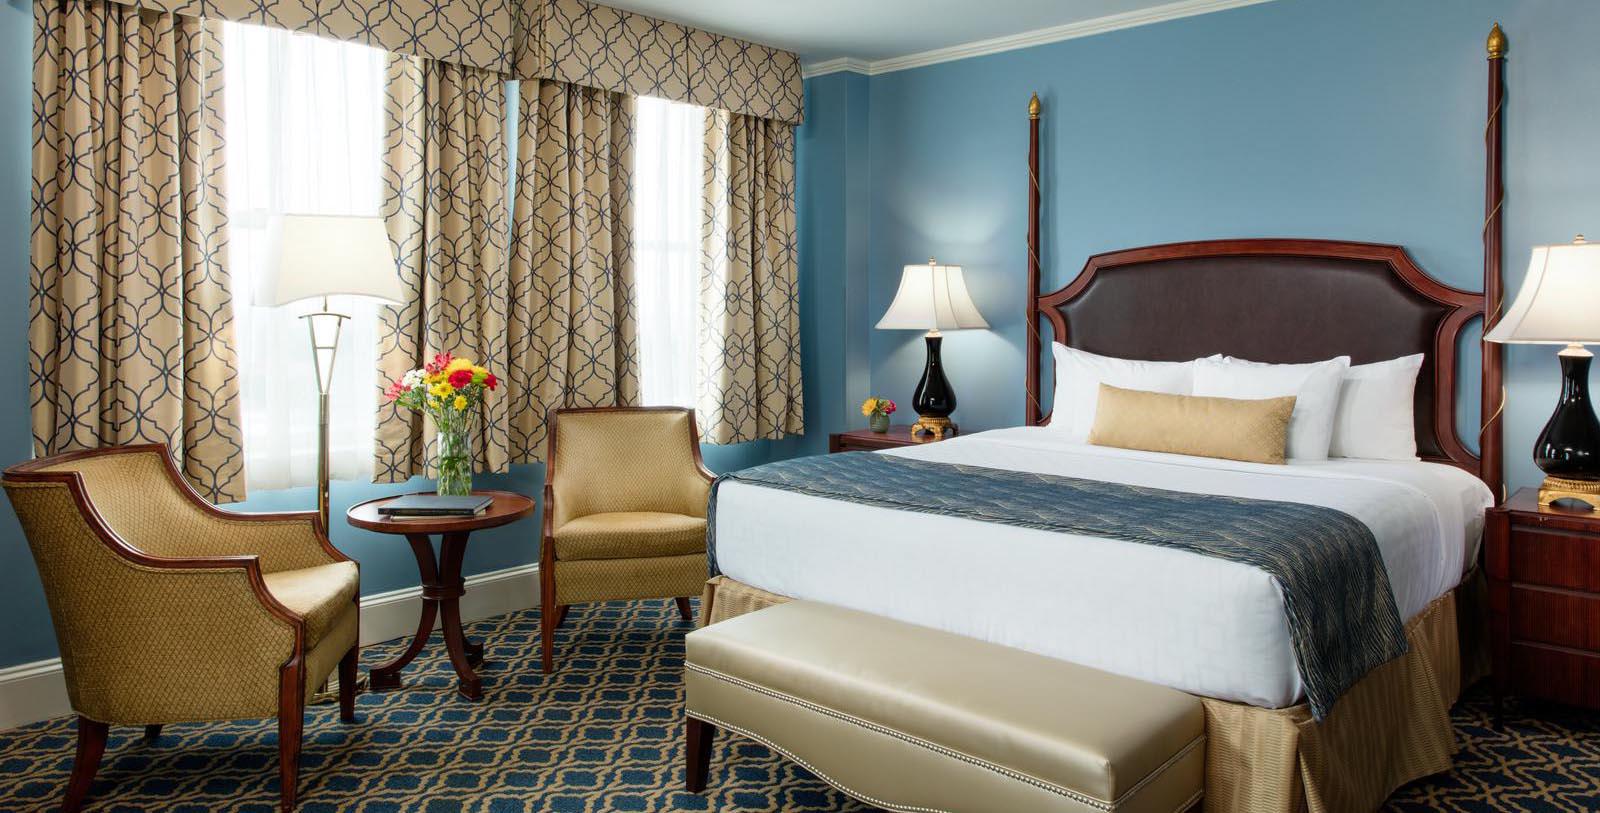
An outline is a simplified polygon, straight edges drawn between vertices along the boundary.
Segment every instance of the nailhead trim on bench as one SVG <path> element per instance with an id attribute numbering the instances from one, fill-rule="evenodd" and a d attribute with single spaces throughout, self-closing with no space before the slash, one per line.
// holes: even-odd
<path id="1" fill-rule="evenodd" d="M 687 669 L 775 699 L 915 745 L 947 757 L 998 773 L 1012 779 L 1107 812 L 1114 811 L 1118 803 L 1134 794 L 1176 762 L 1205 741 L 1203 733 L 1114 801 L 1106 801 L 1013 770 L 890 728 L 886 727 L 692 663 L 686 663 Z M 690 710 L 689 715 L 737 732 L 781 752 L 827 782 L 854 797 L 874 805 L 914 813 L 946 813 L 936 809 L 899 806 L 859 794 L 834 781 L 794 754 L 762 737 Z M 1184 810 L 1199 797 L 1198 793 L 1177 810 Z"/>

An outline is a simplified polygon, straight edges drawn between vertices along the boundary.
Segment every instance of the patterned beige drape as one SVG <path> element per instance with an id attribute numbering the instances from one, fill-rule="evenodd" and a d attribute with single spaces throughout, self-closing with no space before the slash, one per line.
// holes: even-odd
<path id="1" fill-rule="evenodd" d="M 645 95 L 795 124 L 802 120 L 803 88 L 799 57 L 794 53 L 585 0 L 523 0 L 514 13 L 513 60 L 517 77 L 545 79 L 638 96 Z"/>
<path id="2" fill-rule="evenodd" d="M 497 73 L 434 60 L 390 54 L 385 109 L 384 213 L 408 300 L 400 306 L 382 309 L 379 330 L 380 388 L 442 351 L 468 356 L 502 375 L 511 367 L 505 340 L 510 292 L 505 266 L 507 157 L 504 79 Z M 421 415 L 382 402 L 380 394 L 375 481 L 398 482 L 418 474 L 432 476 L 431 425 Z M 512 461 L 507 441 L 509 394 L 504 387 L 488 397 L 474 436 L 477 470 L 504 472 Z"/>
<path id="3" fill-rule="evenodd" d="M 724 444 L 803 433 L 803 411 L 794 189 L 795 169 L 793 125 L 714 109 L 706 115 L 698 411 L 706 441 Z"/>
<path id="4" fill-rule="evenodd" d="M 633 275 L 631 193 L 635 99 L 630 96 L 550 81 L 523 80 L 520 84 L 521 115 L 510 271 L 511 281 L 509 394 L 513 399 L 509 434 L 514 463 L 541 461 L 546 451 L 546 417 L 551 410 L 563 407 L 637 403 L 639 386 Z"/>
<path id="5" fill-rule="evenodd" d="M 190 481 L 211 501 L 226 502 L 244 497 L 242 440 L 227 257 L 222 111 L 223 93 L 219 24 L 97 0 L 41 0 L 35 6 L 33 160 L 30 326 L 30 390 L 35 453 L 41 455 L 114 444 L 168 442 Z"/>
<path id="6" fill-rule="evenodd" d="M 513 18 L 513 0 L 107 0 L 113 2 L 181 15 L 246 23 L 364 44 L 393 52 L 501 72 L 508 70 L 513 57 L 511 40 L 517 25 Z M 514 0 L 518 3 L 538 3 L 550 0 Z"/>

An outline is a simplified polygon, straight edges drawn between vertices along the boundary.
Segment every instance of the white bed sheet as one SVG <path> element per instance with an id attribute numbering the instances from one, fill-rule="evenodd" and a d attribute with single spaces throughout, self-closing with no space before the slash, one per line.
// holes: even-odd
<path id="1" fill-rule="evenodd" d="M 1266 707 L 1292 706 L 1304 696 L 1277 583 L 1263 572 L 1242 564 L 1139 543 L 1050 532 L 844 502 L 728 481 L 720 487 L 716 520 L 717 560 L 722 573 L 747 584 L 791 597 L 827 602 L 1007 645 L 1208 696 Z M 928 460 L 1095 479 L 1173 490 L 1314 504 L 1342 510 L 1366 523 L 1377 539 L 1401 615 L 1408 620 L 1457 584 L 1476 557 L 1484 513 L 1493 497 L 1479 479 L 1454 466 L 1413 461 L 1333 460 L 1275 466 L 1097 447 L 1072 442 L 1048 428 L 1023 427 L 978 433 L 928 445 L 881 452 Z"/>

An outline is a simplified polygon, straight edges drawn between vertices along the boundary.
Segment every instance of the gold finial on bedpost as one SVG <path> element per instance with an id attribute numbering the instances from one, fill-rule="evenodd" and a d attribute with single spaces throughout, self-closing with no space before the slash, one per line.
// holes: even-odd
<path id="1" fill-rule="evenodd" d="M 1035 92 L 1031 98 L 1028 109 L 1030 119 L 1038 119 L 1040 115 L 1041 105 L 1039 98 Z"/>
<path id="2" fill-rule="evenodd" d="M 1496 22 L 1493 26 L 1488 36 L 1486 45 L 1489 59 L 1498 59 L 1503 58 L 1507 51 L 1508 43 L 1500 24 Z"/>

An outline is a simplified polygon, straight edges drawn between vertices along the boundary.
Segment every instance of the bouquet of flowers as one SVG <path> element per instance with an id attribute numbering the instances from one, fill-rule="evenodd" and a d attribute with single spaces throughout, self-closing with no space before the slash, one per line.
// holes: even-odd
<path id="1" fill-rule="evenodd" d="M 869 426 L 874 432 L 885 433 L 889 427 L 889 416 L 897 410 L 896 403 L 889 399 L 874 397 L 869 397 L 862 403 L 861 410 L 862 414 L 869 418 Z"/>
<path id="2" fill-rule="evenodd" d="M 438 493 L 442 495 L 465 495 L 471 492 L 472 456 L 470 443 L 472 421 L 488 392 L 496 389 L 499 382 L 495 375 L 468 359 L 455 357 L 446 351 L 438 354 L 422 368 L 408 371 L 385 390 L 385 398 L 399 406 L 424 413 L 433 419 L 437 432 Z"/>

